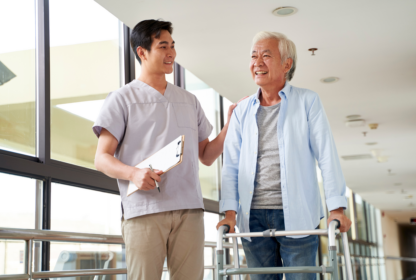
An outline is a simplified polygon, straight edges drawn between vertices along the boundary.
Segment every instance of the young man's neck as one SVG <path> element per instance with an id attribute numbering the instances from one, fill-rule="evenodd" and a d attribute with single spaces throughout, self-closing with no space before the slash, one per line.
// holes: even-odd
<path id="1" fill-rule="evenodd" d="M 165 74 L 158 74 L 150 73 L 144 69 L 142 68 L 141 74 L 137 79 L 143 82 L 157 90 L 157 91 L 163 95 L 164 95 L 167 85 Z"/>

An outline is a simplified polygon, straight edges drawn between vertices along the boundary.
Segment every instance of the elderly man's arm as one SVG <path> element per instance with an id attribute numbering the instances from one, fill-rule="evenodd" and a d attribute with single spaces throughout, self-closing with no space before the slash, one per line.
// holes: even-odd
<path id="1" fill-rule="evenodd" d="M 226 224 L 230 225 L 230 232 L 233 233 L 236 222 L 236 215 L 238 208 L 239 201 L 238 188 L 238 178 L 241 143 L 242 143 L 240 125 L 237 112 L 233 112 L 227 135 L 225 140 L 224 147 L 221 192 L 220 211 L 225 213 L 225 218 L 217 224 L 217 229 L 222 225 Z"/>
<path id="2" fill-rule="evenodd" d="M 310 129 L 310 141 L 312 149 L 317 160 L 322 173 L 323 180 L 323 184 L 325 192 L 326 202 L 330 215 L 328 219 L 328 223 L 335 219 L 339 220 L 341 223 L 340 231 L 344 232 L 348 231 L 351 225 L 351 221 L 344 215 L 344 210 L 347 206 L 347 201 L 345 195 L 346 189 L 346 185 L 341 168 L 337 151 L 328 120 L 319 97 L 317 93 L 311 104 L 308 114 L 308 121 Z"/>

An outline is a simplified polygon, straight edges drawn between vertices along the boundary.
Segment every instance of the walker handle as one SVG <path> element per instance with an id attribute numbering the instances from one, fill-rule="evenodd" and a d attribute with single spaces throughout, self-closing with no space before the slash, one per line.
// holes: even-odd
<path id="1" fill-rule="evenodd" d="M 337 219 L 332 220 L 337 222 L 336 228 L 335 226 L 335 229 L 339 229 L 341 225 L 341 222 Z"/>
<path id="2" fill-rule="evenodd" d="M 230 229 L 230 226 L 227 224 L 223 224 L 224 227 L 226 227 L 226 231 L 225 229 L 224 234 L 229 233 Z"/>

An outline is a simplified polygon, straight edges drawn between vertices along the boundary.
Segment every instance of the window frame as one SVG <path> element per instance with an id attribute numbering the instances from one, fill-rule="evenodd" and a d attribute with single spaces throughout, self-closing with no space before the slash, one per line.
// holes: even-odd
<path id="1" fill-rule="evenodd" d="M 36 156 L 29 156 L 0 149 L 0 172 L 15 175 L 41 180 L 42 198 L 37 200 L 36 205 L 37 209 L 42 209 L 38 222 L 41 229 L 46 230 L 51 229 L 51 186 L 52 182 L 114 194 L 119 194 L 117 181 L 98 171 L 51 159 L 51 101 L 50 78 L 51 74 L 50 67 L 50 43 L 49 0 L 34 0 L 35 8 L 36 42 L 36 116 Z M 125 84 L 135 79 L 135 56 L 129 45 L 130 35 L 130 28 L 123 24 L 120 39 L 121 44 L 120 51 L 120 69 L 121 83 Z M 50 242 L 42 242 L 41 263 L 41 269 L 49 272 Z M 184 68 L 175 62 L 174 69 L 174 77 L 175 85 L 185 88 Z M 219 202 L 204 198 L 205 211 L 219 214 Z M 222 114 L 220 114 L 221 130 L 224 123 Z M 222 96 L 219 101 L 222 102 Z"/>

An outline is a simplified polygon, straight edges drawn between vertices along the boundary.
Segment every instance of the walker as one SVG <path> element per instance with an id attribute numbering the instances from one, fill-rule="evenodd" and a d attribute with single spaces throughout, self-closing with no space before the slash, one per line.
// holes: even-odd
<path id="1" fill-rule="evenodd" d="M 218 234 L 216 256 L 217 280 L 225 280 L 224 276 L 234 275 L 234 280 L 241 280 L 240 275 L 247 274 L 269 274 L 292 273 L 327 273 L 332 275 L 332 279 L 339 280 L 338 269 L 336 239 L 336 235 L 340 233 L 338 229 L 340 225 L 340 223 L 337 219 L 330 222 L 328 229 L 305 230 L 299 231 L 277 231 L 274 229 L 270 229 L 263 232 L 237 233 L 228 233 L 230 228 L 228 225 L 222 225 L 218 230 Z M 293 236 L 296 235 L 328 235 L 329 266 L 309 266 L 287 267 L 275 267 L 253 268 L 240 268 L 239 261 L 237 237 L 262 237 Z M 224 268 L 224 259 L 223 238 L 233 238 L 234 268 Z M 349 250 L 347 233 L 345 232 L 341 234 L 343 246 L 347 277 L 347 280 L 353 280 L 351 260 Z"/>

